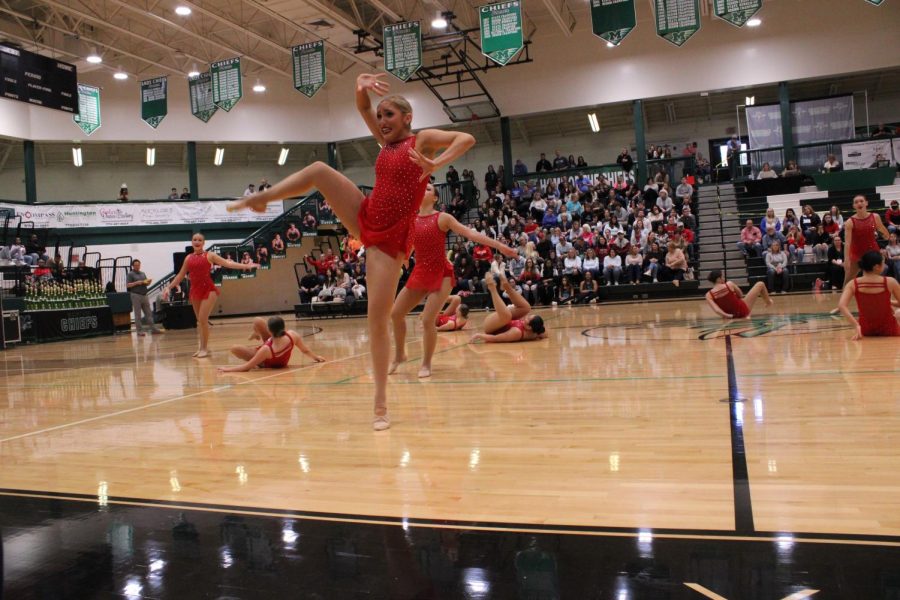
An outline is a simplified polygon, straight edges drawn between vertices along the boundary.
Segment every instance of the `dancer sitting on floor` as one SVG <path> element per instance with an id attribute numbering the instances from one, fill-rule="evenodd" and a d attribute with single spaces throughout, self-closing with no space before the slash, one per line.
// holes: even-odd
<path id="1" fill-rule="evenodd" d="M 543 318 L 531 313 L 531 306 L 521 294 L 517 292 L 502 272 L 499 276 L 501 286 L 514 304 L 507 306 L 504 302 L 497 289 L 497 280 L 489 274 L 484 281 L 485 287 L 490 293 L 495 311 L 486 317 L 483 325 L 484 333 L 478 333 L 471 338 L 471 342 L 482 340 L 487 343 L 504 343 L 535 340 L 546 338 L 546 333 Z"/>
<path id="2" fill-rule="evenodd" d="M 714 270 L 709 273 L 708 279 L 714 286 L 705 296 L 706 301 L 715 313 L 725 318 L 732 318 L 737 319 L 750 317 L 752 308 L 758 298 L 762 297 L 769 307 L 774 303 L 769 294 L 765 283 L 761 281 L 757 282 L 745 296 L 737 285 L 730 281 L 727 281 L 720 270 Z"/>
<path id="3" fill-rule="evenodd" d="M 450 214 L 436 211 L 433 206 L 436 199 L 434 186 L 428 183 L 412 232 L 412 243 L 415 253 L 415 265 L 404 287 L 395 299 L 391 314 L 395 340 L 395 357 L 388 372 L 393 374 L 400 364 L 407 361 L 405 343 L 407 314 L 425 298 L 425 304 L 421 315 L 423 326 L 423 359 L 418 375 L 422 379 L 431 375 L 431 364 L 437 341 L 438 314 L 455 284 L 454 267 L 445 257 L 447 232 L 451 231 L 478 244 L 492 247 L 508 257 L 519 256 L 515 249 L 461 224 Z"/>
<path id="4" fill-rule="evenodd" d="M 250 339 L 265 340 L 261 346 L 255 346 L 234 345 L 230 350 L 234 356 L 246 362 L 242 365 L 218 368 L 218 372 L 242 372 L 249 371 L 256 367 L 265 368 L 285 368 L 288 364 L 294 347 L 317 362 L 325 362 L 325 358 L 314 353 L 303 343 L 301 335 L 293 330 L 286 330 L 284 320 L 280 317 L 274 316 L 265 321 L 258 317 L 253 320 L 253 329 Z"/>
<path id="5" fill-rule="evenodd" d="M 448 299 L 448 305 L 436 319 L 437 332 L 442 332 L 462 330 L 468 321 L 468 317 L 470 310 L 469 306 L 463 303 L 460 295 L 451 295 Z"/>
<path id="6" fill-rule="evenodd" d="M 895 279 L 882 276 L 883 264 L 883 257 L 880 252 L 872 250 L 863 254 L 857 265 L 864 272 L 861 276 L 852 280 L 845 286 L 839 302 L 839 310 L 855 329 L 853 340 L 874 336 L 900 336 L 899 310 L 895 312 L 892 303 L 900 305 L 900 284 Z M 849 310 L 850 298 L 856 298 L 859 316 L 857 320 Z"/>

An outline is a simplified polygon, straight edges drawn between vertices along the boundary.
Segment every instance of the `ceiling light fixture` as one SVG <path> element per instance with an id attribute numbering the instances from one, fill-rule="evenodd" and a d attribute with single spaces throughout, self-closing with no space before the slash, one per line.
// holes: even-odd
<path id="1" fill-rule="evenodd" d="M 278 166 L 284 166 L 288 158 L 289 152 L 289 148 L 285 147 L 282 147 L 280 153 L 279 157 L 277 162 Z"/>
<path id="2" fill-rule="evenodd" d="M 252 90 L 256 93 L 262 93 L 266 91 L 266 86 L 259 82 L 258 82 L 253 86 Z"/>
<path id="3" fill-rule="evenodd" d="M 103 59 L 96 52 L 92 52 L 91 54 L 86 57 L 86 61 L 91 64 L 98 64 L 102 63 Z"/>
<path id="4" fill-rule="evenodd" d="M 593 132 L 596 133 L 600 131 L 600 127 L 598 119 L 596 113 L 589 113 L 588 116 L 590 126 Z"/>
<path id="5" fill-rule="evenodd" d="M 225 149 L 220 147 L 221 148 L 217 148 L 215 152 L 214 163 L 215 166 L 220 166 L 223 164 L 224 158 Z"/>
<path id="6" fill-rule="evenodd" d="M 748 20 L 746 24 L 750 27 L 756 27 L 761 26 L 762 22 L 760 18 L 752 18 Z"/>
<path id="7" fill-rule="evenodd" d="M 148 147 L 146 150 L 146 164 L 151 167 L 155 165 L 155 158 L 156 152 L 155 147 Z"/>
<path id="8" fill-rule="evenodd" d="M 82 150 L 81 147 L 73 147 L 72 149 L 73 165 L 76 167 L 81 167 L 83 164 Z"/>
<path id="9" fill-rule="evenodd" d="M 200 76 L 200 72 L 196 70 L 191 70 L 187 75 L 189 79 L 192 79 Z"/>
<path id="10" fill-rule="evenodd" d="M 440 12 L 438 12 L 435 18 L 432 20 L 431 25 L 433 28 L 442 29 L 446 28 L 448 26 L 448 22 L 444 15 Z"/>
<path id="11" fill-rule="evenodd" d="M 175 8 L 175 13 L 180 16 L 189 16 L 192 12 L 192 8 L 185 6 L 181 5 Z"/>
<path id="12" fill-rule="evenodd" d="M 122 71 L 118 71 L 114 73 L 113 77 L 117 80 L 127 80 L 128 78 L 128 74 Z"/>
<path id="13" fill-rule="evenodd" d="M 754 106 L 755 104 L 755 96 L 746 96 L 745 99 L 745 106 Z"/>

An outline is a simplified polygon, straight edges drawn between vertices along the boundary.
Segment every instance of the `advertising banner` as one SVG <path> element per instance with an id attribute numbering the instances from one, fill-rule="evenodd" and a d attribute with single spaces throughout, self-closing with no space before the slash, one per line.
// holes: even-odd
<path id="1" fill-rule="evenodd" d="M 892 154 L 893 150 L 891 140 L 872 140 L 870 141 L 842 144 L 842 162 L 844 170 L 876 168 L 880 165 L 885 166 L 893 162 Z M 894 140 L 894 144 L 898 144 L 898 140 Z"/>

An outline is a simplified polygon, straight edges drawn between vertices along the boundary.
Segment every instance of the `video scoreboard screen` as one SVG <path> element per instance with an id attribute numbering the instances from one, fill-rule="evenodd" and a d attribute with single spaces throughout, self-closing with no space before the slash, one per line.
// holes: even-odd
<path id="1" fill-rule="evenodd" d="M 74 65 L 36 54 L 8 44 L 0 43 L 0 97 L 11 99 L 72 113 L 78 114 L 77 71 Z"/>

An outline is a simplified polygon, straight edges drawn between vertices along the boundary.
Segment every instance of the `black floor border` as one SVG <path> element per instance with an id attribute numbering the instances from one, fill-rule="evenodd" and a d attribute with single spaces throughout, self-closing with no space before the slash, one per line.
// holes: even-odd
<path id="1" fill-rule="evenodd" d="M 735 529 L 738 534 L 751 534 L 755 533 L 750 486 L 743 429 L 743 419 L 741 418 L 743 406 L 739 398 L 735 366 L 732 347 L 731 334 L 725 336 L 725 341 L 728 381 L 728 398 L 729 420 L 731 439 L 731 453 L 733 484 Z"/>
<path id="2" fill-rule="evenodd" d="M 462 529 L 490 529 L 539 533 L 641 536 L 639 535 L 680 536 L 690 538 L 734 538 L 736 542 L 748 538 L 761 541 L 778 540 L 786 537 L 796 542 L 822 540 L 843 542 L 900 544 L 900 536 L 780 531 L 756 531 L 745 533 L 734 530 L 622 527 L 519 523 L 394 517 L 374 515 L 318 512 L 275 508 L 161 500 L 110 496 L 105 502 L 126 506 L 133 504 L 147 505 L 152 508 L 197 510 L 226 513 L 267 513 L 255 515 L 262 517 L 272 515 L 313 520 L 366 521 L 378 525 L 395 525 L 431 527 L 448 527 Z M 97 495 L 4 488 L 0 488 L 0 502 L 4 496 L 21 498 L 37 496 L 41 499 L 94 503 L 98 502 Z"/>

